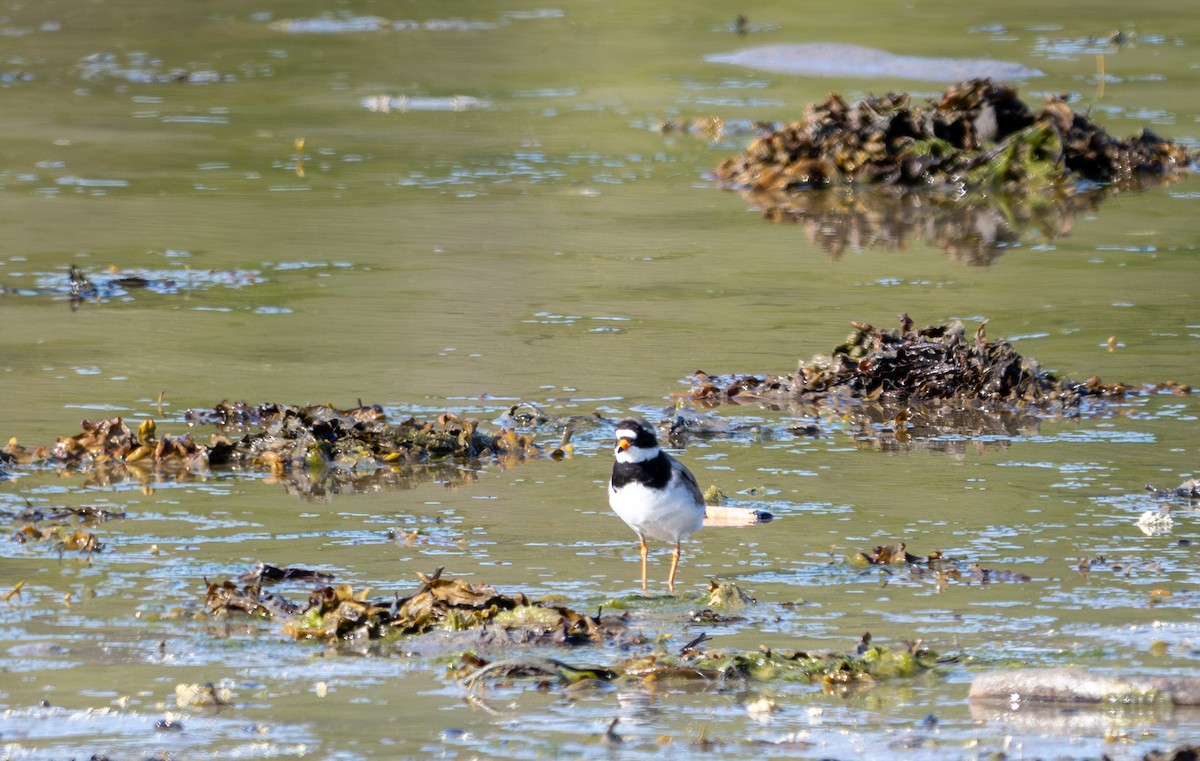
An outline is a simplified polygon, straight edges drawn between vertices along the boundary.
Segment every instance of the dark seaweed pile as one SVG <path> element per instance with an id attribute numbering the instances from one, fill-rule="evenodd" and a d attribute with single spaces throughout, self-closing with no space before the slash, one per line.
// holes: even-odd
<path id="1" fill-rule="evenodd" d="M 1035 360 L 1021 356 L 1007 341 L 988 341 L 982 324 L 970 340 L 961 322 L 915 329 L 907 315 L 902 315 L 900 329 L 888 331 L 858 322 L 846 342 L 834 348 L 831 360 L 816 359 L 786 376 L 738 376 L 722 381 L 702 373 L 697 375 L 700 384 L 691 394 L 697 400 L 732 400 L 750 398 L 816 403 L 836 399 L 898 403 L 945 402 L 1001 404 L 1038 408 L 1076 405 L 1084 397 L 1122 397 L 1140 390 L 1122 383 L 1105 383 L 1095 376 L 1084 382 L 1070 381 L 1040 368 Z M 1168 382 L 1155 389 L 1187 394 L 1191 387 Z"/>
<path id="2" fill-rule="evenodd" d="M 470 648 L 462 654 L 463 666 L 458 672 L 461 683 L 471 691 L 483 680 L 530 678 L 548 687 L 552 679 L 565 685 L 587 680 L 699 681 L 710 684 L 731 680 L 791 680 L 822 683 L 828 688 L 868 684 L 881 679 L 916 677 L 957 661 L 941 658 L 918 641 L 894 650 L 876 645 L 866 633 L 852 653 L 785 651 L 761 648 L 757 651 L 705 651 L 702 645 L 709 638 L 703 635 L 682 646 L 677 655 L 665 651 L 631 628 L 629 613 L 592 616 L 546 602 L 530 600 L 525 594 L 503 595 L 491 587 L 441 577 L 442 568 L 431 574 L 417 574 L 422 585 L 413 595 L 370 598 L 367 590 L 354 591 L 349 585 L 327 586 L 332 577 L 306 569 L 260 565 L 237 579 L 208 584 L 204 602 L 209 615 L 219 617 L 252 616 L 281 623 L 283 631 L 297 640 L 319 640 L 335 644 L 418 636 L 432 631 L 477 632 L 478 636 L 458 638 L 459 643 Z M 558 660 L 518 651 L 518 656 L 489 662 L 480 655 L 491 650 L 511 655 L 514 645 L 580 646 L 615 642 L 629 657 L 606 668 L 572 666 Z M 708 609 L 690 614 L 694 620 L 722 620 L 711 608 L 735 609 L 756 602 L 731 583 L 712 584 Z M 315 583 L 304 604 L 266 587 L 287 579 Z"/>
<path id="3" fill-rule="evenodd" d="M 393 473 L 403 482 L 414 467 L 489 459 L 511 464 L 544 454 L 531 437 L 506 428 L 486 433 L 475 420 L 463 420 L 451 412 L 432 420 L 406 419 L 392 423 L 379 405 L 340 409 L 327 405 L 298 406 L 272 403 L 258 405 L 223 402 L 208 410 L 189 410 L 184 417 L 189 426 L 215 426 L 220 430 L 203 443 L 190 433 L 171 435 L 159 432 L 154 420 L 144 420 L 135 430 L 122 418 L 82 421 L 80 434 L 59 438 L 53 445 L 27 448 L 12 440 L 0 451 L 0 465 L 39 466 L 87 472 L 100 482 L 118 481 L 150 473 L 183 478 L 216 467 L 238 467 L 263 470 L 295 485 L 300 492 L 355 490 L 354 481 L 367 476 L 377 481 Z M 566 440 L 547 454 L 558 459 L 571 450 Z"/>
<path id="4" fill-rule="evenodd" d="M 511 620 L 536 621 L 537 635 L 547 643 L 574 644 L 609 638 L 624 628 L 620 621 L 589 616 L 561 607 L 529 601 L 524 595 L 506 596 L 487 585 L 472 585 L 460 579 L 442 580 L 440 568 L 431 574 L 418 574 L 422 586 L 410 596 L 370 599 L 367 590 L 354 591 L 349 585 L 326 586 L 332 577 L 305 569 L 278 568 L 260 563 L 252 572 L 239 576 L 238 583 L 231 580 L 207 585 L 206 608 L 211 615 L 248 614 L 281 621 L 285 632 L 297 639 L 356 640 L 425 633 L 435 628 L 458 630 L 481 627 L 507 611 L 534 609 L 538 612 Z M 303 605 L 267 589 L 268 585 L 288 580 L 319 582 Z"/>
<path id="5" fill-rule="evenodd" d="M 721 162 L 714 176 L 728 187 L 757 191 L 799 191 L 851 183 L 912 188 L 930 188 L 958 192 L 984 187 L 1039 189 L 1081 180 L 1107 184 L 1133 182 L 1146 175 L 1167 175 L 1191 170 L 1195 160 L 1185 149 L 1146 130 L 1125 140 L 1115 139 L 1084 115 L 1073 111 L 1062 96 L 1051 99 L 1037 114 L 1017 98 L 1017 90 L 982 78 L 951 85 L 938 102 L 925 107 L 912 104 L 907 93 L 870 97 L 851 105 L 834 93 L 823 103 L 807 107 L 805 117 L 751 143 L 744 153 Z"/>

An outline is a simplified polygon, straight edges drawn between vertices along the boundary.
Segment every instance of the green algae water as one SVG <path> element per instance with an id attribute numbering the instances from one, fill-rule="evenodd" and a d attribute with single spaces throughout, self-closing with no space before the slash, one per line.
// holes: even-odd
<path id="1" fill-rule="evenodd" d="M 699 8 L 690 3 L 555 5 L 225 2 L 12 3 L 0 10 L 0 191 L 5 231 L 0 256 L 0 436 L 32 448 L 78 432 L 81 418 L 155 419 L 162 434 L 188 433 L 184 412 L 229 400 L 382 405 L 393 420 L 454 412 L 492 424 L 513 405 L 528 400 L 552 415 L 664 417 L 692 373 L 783 373 L 842 342 L 854 320 L 892 327 L 904 311 L 920 326 L 958 319 L 1070 378 L 1145 383 L 1200 380 L 1200 187 L 1195 179 L 1080 205 L 995 243 L 996 216 L 973 220 L 970 237 L 948 241 L 917 226 L 840 228 L 823 218 L 771 224 L 738 194 L 718 190 L 707 173 L 750 140 L 749 134 L 659 130 L 661 122 L 788 120 L 835 90 L 847 99 L 899 90 L 934 98 L 931 82 L 781 75 L 705 60 L 759 44 L 843 43 L 908 55 L 1012 61 L 1045 73 L 1019 85 L 1032 108 L 1058 92 L 1117 137 L 1145 129 L 1197 148 L 1200 22 L 1166 1 L 1128 10 L 1045 4 Z M 827 412 L 742 405 L 709 411 L 731 434 L 691 438 L 679 458 L 738 505 L 772 511 L 775 522 L 750 529 L 705 529 L 685 546 L 677 599 L 663 597 L 669 550 L 652 548 L 652 597 L 639 596 L 636 538 L 606 506 L 611 430 L 581 426 L 570 458 L 437 469 L 407 482 L 340 490 L 303 488 L 260 472 L 218 471 L 130 480 L 4 467 L 0 488 L 0 625 L 0 757 L 645 758 L 715 749 L 724 757 L 1048 757 L 1132 759 L 1197 737 L 1200 718 L 1163 705 L 1037 711 L 968 703 L 972 674 L 995 668 L 1044 665 L 1197 677 L 1195 504 L 1151 499 L 1144 486 L 1174 487 L 1197 474 L 1195 397 L 1158 394 L 906 447 Z M 315 568 L 380 597 L 415 593 L 420 571 L 559 601 L 579 611 L 623 610 L 645 641 L 633 654 L 678 650 L 703 633 L 709 649 L 852 652 L 866 632 L 892 650 L 918 640 L 946 659 L 937 673 L 849 688 L 779 681 L 623 682 L 591 690 L 541 690 L 520 681 L 469 694 L 454 674 L 469 633 L 334 647 L 292 640 L 272 621 L 207 616 L 204 590 L 261 562 Z M 62 534 L 18 540 L 24 511 L 84 506 L 123 517 L 84 526 L 104 547 L 94 552 L 68 549 Z M 995 573 L 951 578 L 856 562 L 859 553 L 900 542 L 919 557 L 938 552 Z M 733 615 L 706 617 L 709 579 L 734 581 L 757 601 Z M 536 651 L 578 665 L 621 664 L 632 651 L 610 644 Z M 178 686 L 212 684 L 229 695 L 226 706 L 178 699 Z M 98 290 L 73 304 L 72 265 Z M 524 653 L 517 643 L 493 644 L 492 659 Z M 1137 524 L 1169 504 L 1171 524 Z"/>

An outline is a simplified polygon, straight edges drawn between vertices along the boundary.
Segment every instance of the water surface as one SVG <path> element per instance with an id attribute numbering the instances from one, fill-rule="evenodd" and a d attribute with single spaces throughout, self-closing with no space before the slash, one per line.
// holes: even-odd
<path id="1" fill-rule="evenodd" d="M 129 3 L 14 4 L 0 13 L 6 117 L 0 127 L 0 200 L 6 211 L 0 301 L 0 433 L 32 447 L 75 432 L 81 417 L 157 418 L 161 431 L 183 432 L 183 411 L 229 400 L 383 404 L 395 418 L 454 410 L 490 423 L 522 399 L 557 414 L 660 417 L 691 372 L 783 372 L 842 341 L 853 319 L 892 327 L 902 311 L 922 325 L 960 318 L 1069 377 L 1146 382 L 1200 378 L 1198 182 L 1109 197 L 1049 230 L 1031 226 L 981 263 L 919 236 L 827 246 L 813 225 L 767 223 L 736 194 L 716 190 L 706 173 L 749 138 L 659 132 L 663 119 L 785 120 L 834 89 L 849 98 L 901 88 L 933 97 L 936 86 L 901 80 L 816 79 L 743 70 L 704 61 L 749 45 L 832 41 L 911 55 L 1017 61 L 1047 74 L 1021 87 L 1030 103 L 1061 91 L 1117 135 L 1143 128 L 1197 146 L 1200 24 L 1167 1 L 1140 5 L 1136 17 L 1079 3 L 966 7 L 943 2 L 803 9 L 775 3 L 748 11 L 748 35 L 737 34 L 736 9 L 618 3 L 595 8 L 481 3 Z M 1196 715 L 1160 708 L 1037 714 L 970 707 L 966 688 L 975 670 L 1027 664 L 1197 675 L 1195 511 L 1176 503 L 1172 530 L 1147 536 L 1135 522 L 1158 507 L 1143 485 L 1173 486 L 1196 474 L 1196 401 L 1164 394 L 1034 422 L 998 435 L 949 436 L 931 446 L 905 447 L 832 414 L 740 407 L 715 410 L 738 434 L 690 441 L 681 458 L 742 505 L 772 510 L 778 521 L 754 530 L 706 530 L 685 548 L 679 601 L 639 598 L 634 536 L 605 506 L 609 434 L 603 425 L 579 433 L 573 458 L 507 467 L 485 461 L 466 481 L 438 471 L 406 488 L 303 499 L 257 472 L 104 484 L 76 474 L 20 473 L 0 483 L 0 509 L 84 504 L 124 511 L 125 517 L 92 528 L 106 548 L 88 558 L 40 544 L 0 543 L 0 591 L 25 586 L 0 608 L 0 739 L 7 757 L 227 757 L 647 757 L 715 742 L 725 757 L 985 757 L 989 755 L 1129 758 L 1197 736 Z M 437 656 L 454 646 L 435 639 L 339 652 L 286 639 L 271 623 L 207 619 L 200 611 L 206 582 L 242 573 L 258 561 L 315 566 L 381 594 L 410 594 L 432 569 L 510 592 L 561 595 L 579 611 L 623 601 L 647 636 L 674 648 L 707 631 L 710 648 L 852 650 L 865 631 L 893 648 L 913 639 L 961 660 L 941 676 L 828 695 L 817 685 L 637 685 L 569 696 L 516 685 L 473 706 Z M 955 584 L 849 562 L 858 552 L 903 540 L 918 555 L 938 551 L 1028 580 Z M 739 623 L 692 625 L 710 578 L 734 580 L 758 600 Z M 231 688 L 235 706 L 221 711 L 175 707 L 175 685 L 208 682 Z M 68 293 L 71 264 L 97 283 L 134 273 L 157 286 L 110 289 L 73 309 Z M 550 653 L 569 661 L 613 664 L 626 654 L 603 648 Z M 660 584 L 670 556 L 659 546 L 651 560 Z M 623 746 L 600 741 L 613 717 Z M 813 424 L 822 434 L 788 433 L 788 426 Z M 1105 41 L 1116 30 L 1131 40 L 1119 49 Z M 184 731 L 155 731 L 168 716 Z M 747 710 L 766 697 L 774 712 Z"/>

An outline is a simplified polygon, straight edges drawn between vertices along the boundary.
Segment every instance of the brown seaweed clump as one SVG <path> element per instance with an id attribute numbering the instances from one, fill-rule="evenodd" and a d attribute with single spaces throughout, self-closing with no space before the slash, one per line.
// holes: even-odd
<path id="1" fill-rule="evenodd" d="M 914 581 L 932 581 L 940 591 L 952 583 L 975 584 L 985 585 L 1004 582 L 1021 583 L 1033 581 L 1029 575 L 1011 570 L 986 568 L 975 562 L 964 562 L 936 551 L 924 556 L 918 556 L 908 552 L 905 542 L 901 541 L 895 545 L 879 545 L 868 551 L 861 551 L 849 558 L 852 565 L 890 567 L 907 570 L 908 578 Z"/>
<path id="2" fill-rule="evenodd" d="M 699 385 L 690 394 L 697 401 L 733 401 L 753 399 L 816 404 L 840 400 L 898 405 L 945 404 L 1024 407 L 1043 409 L 1056 405 L 1076 406 L 1083 397 L 1122 397 L 1142 390 L 1124 383 L 1105 383 L 1095 376 L 1084 382 L 1070 381 L 1040 368 L 1035 360 L 1022 356 L 1006 341 L 988 341 L 983 323 L 969 340 L 961 322 L 915 329 L 910 318 L 904 314 L 899 329 L 888 331 L 857 321 L 846 342 L 834 348 L 831 360 L 819 357 L 786 376 L 737 376 L 725 381 L 698 372 Z M 1189 394 L 1189 386 L 1169 382 L 1151 388 Z"/>
<path id="3" fill-rule="evenodd" d="M 1146 131 L 1124 140 L 1113 138 L 1086 116 L 1073 111 L 1062 96 L 1052 98 L 1037 114 L 1018 98 L 1016 89 L 981 78 L 954 84 L 945 91 L 940 101 L 925 107 L 912 104 L 907 93 L 868 98 L 850 105 L 834 93 L 824 103 L 808 106 L 804 117 L 750 143 L 745 152 L 725 160 L 714 171 L 716 178 L 727 187 L 760 192 L 793 192 L 849 184 L 942 190 L 955 195 L 985 188 L 1034 192 L 1083 181 L 1105 184 L 1135 183 L 1146 175 L 1165 176 L 1193 170 L 1195 158 L 1179 145 Z"/>
<path id="4" fill-rule="evenodd" d="M 917 640 L 895 649 L 874 644 L 868 631 L 851 652 L 814 652 L 761 647 L 755 651 L 723 650 L 706 651 L 702 645 L 708 638 L 701 636 L 688 643 L 677 653 L 662 651 L 635 654 L 621 662 L 604 668 L 571 666 L 558 660 L 527 656 L 488 662 L 471 653 L 466 654 L 457 675 L 461 684 L 470 691 L 486 680 L 512 682 L 521 679 L 532 680 L 539 688 L 557 681 L 562 686 L 578 685 L 586 681 L 697 684 L 706 686 L 743 685 L 749 682 L 820 684 L 825 692 L 835 694 L 872 686 L 879 682 L 939 675 L 945 666 L 957 662 L 957 658 L 943 658 Z"/>
<path id="5" fill-rule="evenodd" d="M 411 596 L 371 599 L 368 588 L 356 591 L 350 585 L 328 586 L 329 576 L 305 569 L 280 569 L 262 564 L 235 580 L 208 583 L 205 606 L 210 615 L 248 614 L 281 621 L 285 632 L 296 639 L 314 639 L 330 641 L 370 640 L 425 633 L 437 629 L 455 631 L 478 629 L 488 624 L 510 630 L 520 630 L 526 640 L 560 644 L 578 644 L 603 640 L 624 627 L 610 617 L 603 619 L 527 598 L 522 594 L 507 596 L 486 585 L 473 585 L 460 579 L 442 579 L 440 568 L 430 574 L 417 574 L 422 586 Z M 298 603 L 266 588 L 273 583 L 297 579 L 321 583 L 309 593 L 307 604 Z"/>
<path id="6" fill-rule="evenodd" d="M 124 518 L 125 513 L 94 506 L 69 507 L 65 506 L 53 506 L 37 507 L 31 505 L 14 513 L 0 507 L 0 519 L 11 519 L 20 525 L 11 538 L 17 544 L 38 544 L 52 548 L 61 554 L 65 552 L 78 552 L 87 557 L 104 550 L 104 545 L 95 534 L 85 529 L 111 520 Z"/>
<path id="7" fill-rule="evenodd" d="M 26 448 L 13 439 L 0 452 L 0 463 L 12 466 L 39 466 L 82 471 L 105 483 L 152 473 L 182 478 L 218 467 L 238 467 L 261 470 L 283 481 L 293 480 L 301 492 L 312 493 L 318 482 L 331 490 L 355 490 L 356 479 L 372 477 L 382 486 L 391 483 L 385 476 L 395 473 L 401 481 L 416 468 L 490 459 L 512 464 L 544 454 L 531 437 L 507 428 L 485 433 L 476 420 L 463 420 L 451 412 L 432 420 L 406 419 L 393 424 L 379 405 L 340 409 L 328 405 L 297 406 L 274 403 L 256 405 L 222 402 L 211 409 L 186 412 L 185 421 L 192 426 L 208 425 L 218 428 L 205 444 L 190 433 L 171 435 L 160 432 L 154 420 L 144 420 L 134 429 L 122 418 L 82 421 L 80 434 L 59 438 L 53 445 Z M 565 437 L 560 446 L 547 453 L 557 459 L 572 450 Z"/>

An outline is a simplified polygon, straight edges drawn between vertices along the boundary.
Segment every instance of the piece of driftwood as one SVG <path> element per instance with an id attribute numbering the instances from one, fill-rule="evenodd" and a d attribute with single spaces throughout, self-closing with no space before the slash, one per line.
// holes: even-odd
<path id="1" fill-rule="evenodd" d="M 704 527 L 735 527 L 755 525 L 771 521 L 773 517 L 771 513 L 765 511 L 745 508 L 716 506 L 710 505 L 706 507 Z"/>
<path id="2" fill-rule="evenodd" d="M 1045 668 L 996 671 L 977 675 L 973 681 L 968 695 L 971 700 L 988 701 L 1002 701 L 1014 704 L 1033 703 L 1083 704 L 1124 704 L 1128 705 L 1166 703 L 1178 706 L 1200 706 L 1200 677 L 1174 676 L 1108 675 L 1077 668 Z"/>

